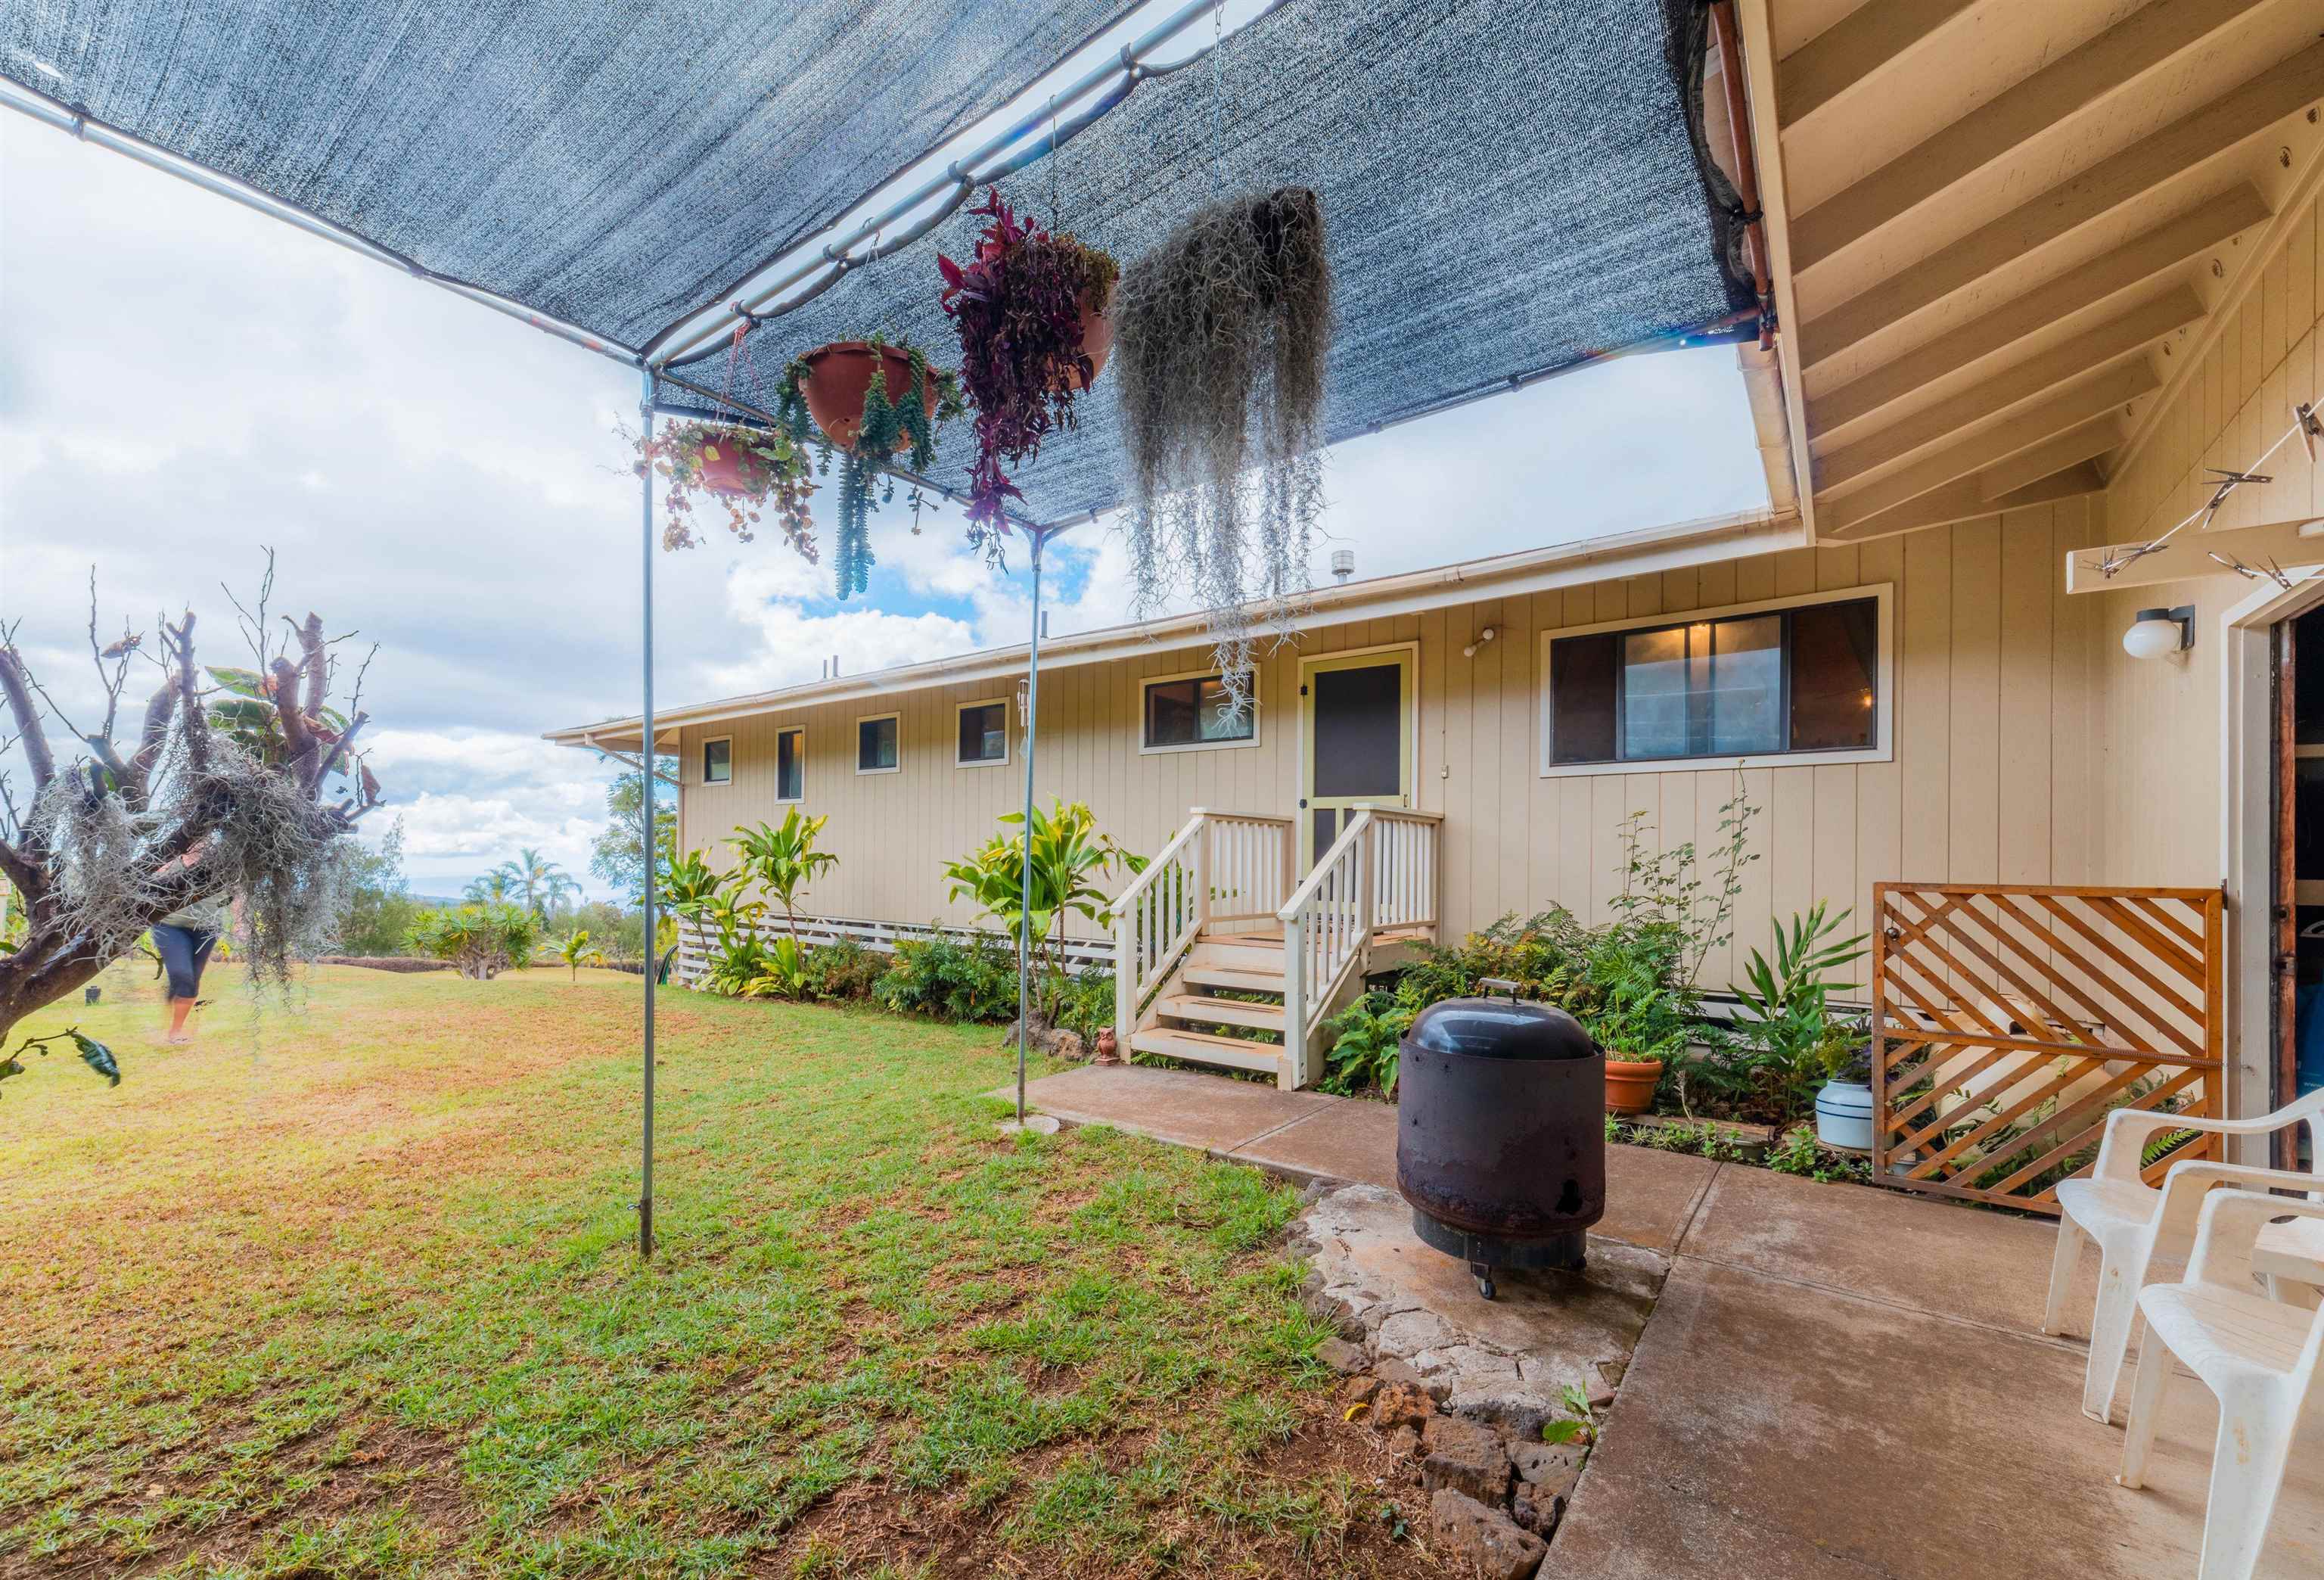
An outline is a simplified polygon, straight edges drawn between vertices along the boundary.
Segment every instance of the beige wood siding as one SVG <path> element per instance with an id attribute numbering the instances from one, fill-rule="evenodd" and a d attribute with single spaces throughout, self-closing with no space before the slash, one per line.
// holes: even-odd
<path id="1" fill-rule="evenodd" d="M 1159 754 L 1138 751 L 1139 682 L 1203 667 L 1201 647 L 1158 648 L 1144 658 L 1045 672 L 1037 793 L 1088 800 L 1107 829 L 1141 852 L 1157 849 L 1195 807 L 1287 815 L 1298 799 L 1298 658 L 1407 642 L 1418 644 L 1417 806 L 1444 814 L 1444 918 L 1457 930 L 1561 903 L 1598 919 L 1619 890 L 1618 826 L 1642 810 L 1663 842 L 1713 845 L 1735 773 L 1679 769 L 1554 778 L 1540 774 L 1539 653 L 1544 631 L 1877 584 L 1895 589 L 1894 761 L 1748 769 L 1740 778 L 1758 808 L 1736 942 L 1764 947 L 1769 922 L 1826 897 L 1867 915 L 1874 880 L 2083 882 L 2093 873 L 2091 665 L 2097 599 L 2064 595 L 2065 552 L 2094 540 L 2087 501 L 2074 501 L 1859 546 L 1803 550 L 1323 628 L 1272 654 L 1260 670 L 1259 744 Z M 954 767 L 954 707 L 1006 688 L 982 682 L 765 716 L 685 733 L 682 835 L 689 848 L 721 842 L 733 826 L 782 816 L 773 799 L 774 731 L 796 724 L 807 728 L 806 810 L 832 815 L 825 843 L 842 861 L 810 897 L 817 913 L 894 920 L 972 920 L 968 907 L 946 902 L 939 863 L 985 838 L 1023 794 L 1015 704 L 1008 768 Z M 859 776 L 853 771 L 856 717 L 899 710 L 902 772 Z M 732 732 L 733 784 L 698 785 L 700 739 Z M 1707 962 L 1704 981 L 1723 985 L 1733 970 L 1730 949 Z M 1496 639 L 1462 652 L 1489 625 Z"/>

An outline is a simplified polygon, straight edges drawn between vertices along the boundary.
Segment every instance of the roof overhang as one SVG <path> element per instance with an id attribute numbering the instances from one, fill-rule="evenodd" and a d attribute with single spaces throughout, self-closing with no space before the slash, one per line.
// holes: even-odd
<path id="1" fill-rule="evenodd" d="M 1290 624 L 1296 633 L 1359 618 L 1380 618 L 1685 568 L 1803 546 L 1808 539 L 1796 515 L 1759 512 L 1710 518 L 1316 589 Z M 668 751 L 679 730 L 847 700 L 883 697 L 941 687 L 1012 679 L 1025 673 L 1029 649 L 1022 643 L 656 712 L 656 742 Z M 1043 670 L 1105 662 L 1208 642 L 1209 619 L 1200 613 L 1045 639 L 1040 651 Z M 544 733 L 544 740 L 573 747 L 633 753 L 641 749 L 641 719 L 634 716 Z"/>

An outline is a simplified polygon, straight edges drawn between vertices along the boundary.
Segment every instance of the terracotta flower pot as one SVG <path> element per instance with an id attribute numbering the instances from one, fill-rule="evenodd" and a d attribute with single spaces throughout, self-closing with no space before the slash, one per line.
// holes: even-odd
<path id="1" fill-rule="evenodd" d="M 1606 1110 L 1618 1114 L 1643 1113 L 1649 1109 L 1664 1067 L 1662 1060 L 1626 1060 L 1609 1055 L 1605 1060 Z"/>
<path id="2" fill-rule="evenodd" d="M 828 439 L 842 449 L 851 448 L 862 427 L 863 408 L 874 365 L 873 347 L 864 341 L 831 343 L 807 356 L 802 390 L 811 419 Z M 907 353 L 893 347 L 883 347 L 883 387 L 891 404 L 905 400 L 912 385 L 911 364 Z M 931 422 L 940 400 L 935 369 L 931 366 L 924 395 L 925 407 Z M 909 439 L 900 436 L 893 448 L 899 452 L 909 448 Z"/>
<path id="3" fill-rule="evenodd" d="M 702 486 L 709 492 L 722 495 L 756 497 L 765 494 L 771 483 L 770 469 L 760 457 L 730 441 L 716 440 L 704 444 L 698 457 Z"/>
<path id="4" fill-rule="evenodd" d="M 1115 286 L 1109 286 L 1104 302 L 1101 305 L 1093 303 L 1085 293 L 1080 304 L 1081 349 L 1091 359 L 1092 372 L 1089 381 L 1082 380 L 1077 368 L 1069 371 L 1064 375 L 1064 382 L 1076 391 L 1087 389 L 1108 363 L 1115 342 L 1115 328 L 1111 313 Z"/>

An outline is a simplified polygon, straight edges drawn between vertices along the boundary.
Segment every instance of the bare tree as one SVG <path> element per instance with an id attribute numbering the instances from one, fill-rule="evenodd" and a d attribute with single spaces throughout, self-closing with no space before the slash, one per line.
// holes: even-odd
<path id="1" fill-rule="evenodd" d="M 132 630 L 108 643 L 99 637 L 93 572 L 88 640 L 105 701 L 97 728 L 83 729 L 69 719 L 18 651 L 16 624 L 0 625 L 0 692 L 14 735 L 0 741 L 0 754 L 16 747 L 30 784 L 21 808 L 9 773 L 0 772 L 0 873 L 16 892 L 27 929 L 14 952 L 0 956 L 0 1037 L 25 1015 L 72 992 L 131 949 L 146 929 L 187 905 L 223 894 L 237 901 L 236 947 L 254 974 L 282 977 L 290 961 L 324 947 L 344 909 L 349 836 L 358 818 L 381 800 L 380 786 L 354 744 L 364 726 L 359 668 L 344 713 L 331 704 L 335 645 L 315 614 L 273 633 L 265 608 L 273 579 L 272 553 L 254 610 L 235 603 L 255 669 L 201 668 L 196 658 L 194 614 L 157 622 L 156 652 Z M 131 743 L 115 741 L 133 667 L 143 661 L 160 672 Z M 51 725 L 76 743 L 61 763 Z M 14 1073 L 0 1052 L 0 1077 Z"/>

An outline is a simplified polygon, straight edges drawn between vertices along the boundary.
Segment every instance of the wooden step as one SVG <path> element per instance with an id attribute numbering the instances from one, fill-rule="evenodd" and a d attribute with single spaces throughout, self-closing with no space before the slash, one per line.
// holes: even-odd
<path id="1" fill-rule="evenodd" d="M 1281 944 L 1256 944 L 1238 942 L 1231 939 L 1204 938 L 1197 941 L 1189 951 L 1189 959 L 1198 965 L 1228 967 L 1249 971 L 1281 971 L 1285 959 L 1285 949 Z"/>
<path id="2" fill-rule="evenodd" d="M 1130 1044 L 1134 1050 L 1194 1062 L 1225 1066 L 1280 1075 L 1283 1049 L 1278 1046 L 1259 1044 L 1237 1039 L 1181 1030 L 1150 1029 L 1133 1033 Z"/>
<path id="3" fill-rule="evenodd" d="M 1285 1012 L 1282 1003 L 1261 1003 L 1188 994 L 1173 994 L 1160 999 L 1157 1012 L 1167 1018 L 1212 1024 L 1235 1025 L 1280 1032 L 1285 1025 Z"/>
<path id="4" fill-rule="evenodd" d="M 1270 970 L 1253 970 L 1228 965 L 1214 965 L 1197 962 L 1185 966 L 1178 975 L 1183 983 L 1196 986 L 1282 995 L 1286 990 L 1285 973 L 1279 967 Z"/>

